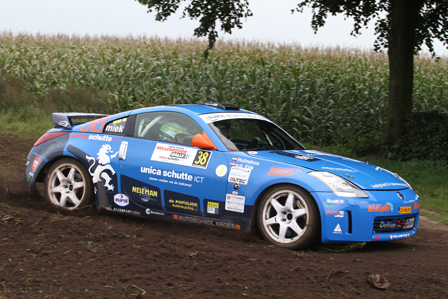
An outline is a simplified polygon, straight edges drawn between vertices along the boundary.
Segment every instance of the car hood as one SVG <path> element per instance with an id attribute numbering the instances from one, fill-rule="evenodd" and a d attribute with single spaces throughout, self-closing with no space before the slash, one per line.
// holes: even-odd
<path id="1" fill-rule="evenodd" d="M 394 190 L 410 188 L 409 184 L 396 174 L 377 166 L 352 159 L 323 152 L 312 150 L 275 150 L 271 151 L 247 152 L 250 156 L 296 165 L 317 171 L 325 171 L 333 173 L 342 177 L 354 183 L 363 190 Z"/>

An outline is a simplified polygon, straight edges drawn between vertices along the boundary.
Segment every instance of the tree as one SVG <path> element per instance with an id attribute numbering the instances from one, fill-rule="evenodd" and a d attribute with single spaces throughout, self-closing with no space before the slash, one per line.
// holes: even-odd
<path id="1" fill-rule="evenodd" d="M 352 17 L 355 22 L 352 34 L 357 35 L 362 27 L 367 25 L 370 20 L 376 19 L 375 32 L 377 39 L 375 43 L 375 49 L 387 48 L 389 61 L 389 87 L 387 125 L 385 133 L 385 140 L 387 144 L 394 144 L 405 132 L 405 123 L 412 110 L 412 101 L 414 60 L 414 54 L 421 50 L 424 43 L 434 55 L 433 38 L 439 38 L 445 45 L 448 41 L 448 0 L 303 0 L 298 5 L 297 10 L 301 11 L 306 6 L 313 8 L 312 28 L 316 31 L 325 24 L 325 20 L 328 14 L 334 15 L 342 13 L 347 17 Z"/>
<path id="2" fill-rule="evenodd" d="M 421 50 L 424 43 L 434 55 L 433 39 L 439 39 L 446 45 L 448 41 L 448 0 L 300 0 L 295 10 L 302 12 L 304 7 L 311 7 L 313 14 L 311 26 L 316 31 L 325 24 L 327 16 L 341 14 L 354 20 L 353 35 L 359 35 L 362 27 L 367 26 L 370 21 L 375 19 L 375 33 L 377 38 L 374 44 L 377 51 L 383 48 L 388 49 L 389 65 L 389 91 L 387 125 L 385 133 L 385 140 L 387 144 L 394 144 L 405 132 L 405 123 L 412 110 L 413 70 L 413 61 L 415 53 Z M 193 19 L 199 19 L 200 25 L 194 30 L 194 35 L 199 37 L 208 36 L 209 45 L 204 54 L 207 58 L 208 52 L 212 48 L 218 36 L 217 22 L 221 22 L 221 30 L 230 34 L 234 28 L 242 28 L 241 19 L 252 16 L 249 6 L 248 0 L 189 0 L 189 5 L 184 9 L 183 16 Z M 156 11 L 156 20 L 163 21 L 178 10 L 180 3 L 188 0 L 136 0 L 142 4 L 148 6 L 149 11 Z"/>
<path id="3" fill-rule="evenodd" d="M 194 36 L 201 37 L 207 36 L 209 43 L 208 47 L 203 54 L 207 58 L 209 50 L 212 49 L 218 36 L 217 25 L 218 20 L 221 24 L 221 30 L 230 34 L 235 27 L 242 29 L 241 19 L 252 16 L 249 6 L 248 0 L 191 0 L 189 5 L 184 8 L 183 17 L 189 16 L 192 19 L 199 19 L 200 25 L 194 31 Z M 181 2 L 185 2 L 187 0 L 135 0 L 149 8 L 149 12 L 156 11 L 156 21 L 164 21 L 172 14 L 178 10 Z"/>

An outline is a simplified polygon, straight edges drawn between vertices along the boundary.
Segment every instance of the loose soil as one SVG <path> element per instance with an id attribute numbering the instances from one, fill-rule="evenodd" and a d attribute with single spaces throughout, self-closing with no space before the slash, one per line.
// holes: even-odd
<path id="1" fill-rule="evenodd" d="M 320 246 L 310 250 L 294 251 L 273 246 L 256 235 L 219 228 L 140 219 L 127 216 L 98 213 L 94 207 L 72 214 L 55 209 L 36 192 L 29 192 L 23 182 L 23 170 L 27 154 L 35 141 L 9 134 L 1 134 L 0 139 L 0 298 L 289 298 L 448 298 L 448 234 L 447 227 L 423 218 L 416 236 L 410 239 L 386 242 L 370 243 L 353 251 L 344 251 L 348 246 Z M 369 281 L 370 275 L 378 275 L 385 289 Z"/>

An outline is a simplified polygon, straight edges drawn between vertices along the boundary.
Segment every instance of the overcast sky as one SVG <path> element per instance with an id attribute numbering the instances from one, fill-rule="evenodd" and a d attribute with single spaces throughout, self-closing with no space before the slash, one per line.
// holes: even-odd
<path id="1" fill-rule="evenodd" d="M 71 35 L 116 35 L 120 36 L 133 35 L 141 35 L 176 38 L 181 37 L 192 37 L 194 29 L 199 22 L 186 19 L 180 19 L 180 14 L 171 17 L 165 22 L 154 22 L 155 13 L 147 13 L 147 8 L 134 0 L 0 0 L 0 31 L 4 31 L 16 33 L 27 33 L 54 34 L 61 33 Z M 373 49 L 374 37 L 374 23 L 370 25 L 368 29 L 363 29 L 361 35 L 354 37 L 350 35 L 353 25 L 353 21 L 349 19 L 345 21 L 343 16 L 329 17 L 326 25 L 315 34 L 311 28 L 311 12 L 290 14 L 292 10 L 300 0 L 250 0 L 250 7 L 254 15 L 245 21 L 241 30 L 236 30 L 230 35 L 220 33 L 220 38 L 231 39 L 244 39 L 248 41 L 254 41 L 284 43 L 298 43 L 304 46 L 311 46 L 333 47 L 338 46 L 365 49 Z M 438 56 L 448 56 L 448 51 L 438 42 L 436 48 Z"/>

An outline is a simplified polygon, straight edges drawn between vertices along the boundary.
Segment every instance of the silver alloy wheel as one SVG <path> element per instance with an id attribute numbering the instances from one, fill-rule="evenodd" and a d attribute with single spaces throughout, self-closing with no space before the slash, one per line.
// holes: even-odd
<path id="1" fill-rule="evenodd" d="M 263 207 L 262 216 L 261 220 L 266 232 L 271 239 L 281 244 L 290 244 L 300 239 L 307 229 L 309 218 L 309 211 L 306 202 L 301 195 L 294 191 L 285 189 L 277 192 L 269 197 Z"/>
<path id="2" fill-rule="evenodd" d="M 49 183 L 46 190 L 50 200 L 53 204 L 68 210 L 76 209 L 81 203 L 86 192 L 86 184 L 85 180 L 91 178 L 86 178 L 78 167 L 72 163 L 65 163 L 57 166 L 49 175 Z"/>

